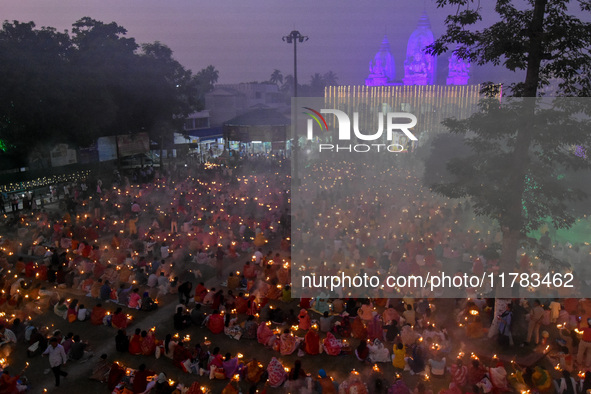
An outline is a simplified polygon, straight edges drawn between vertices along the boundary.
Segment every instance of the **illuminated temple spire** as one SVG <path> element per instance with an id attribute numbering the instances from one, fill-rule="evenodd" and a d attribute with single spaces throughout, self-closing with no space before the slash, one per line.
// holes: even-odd
<path id="1" fill-rule="evenodd" d="M 390 51 L 390 44 L 385 34 L 379 50 L 369 64 L 369 74 L 364 83 L 368 86 L 381 86 L 389 84 L 395 79 L 395 64 L 394 59 Z"/>
<path id="2" fill-rule="evenodd" d="M 404 85 L 431 85 L 435 83 L 436 67 L 436 56 L 425 54 L 425 48 L 434 42 L 434 38 L 429 20 L 426 12 L 423 12 L 415 30 L 411 35 L 408 41 L 406 56 L 404 67 L 405 74 L 403 79 Z"/>

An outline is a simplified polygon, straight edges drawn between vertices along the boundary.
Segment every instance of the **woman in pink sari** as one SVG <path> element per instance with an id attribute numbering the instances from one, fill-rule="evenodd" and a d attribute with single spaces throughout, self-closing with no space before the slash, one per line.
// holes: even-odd
<path id="1" fill-rule="evenodd" d="M 373 340 L 377 339 L 381 341 L 383 340 L 383 330 L 381 318 L 379 314 L 376 314 L 368 324 L 367 326 L 368 334 L 368 338 L 373 341 Z"/>
<path id="2" fill-rule="evenodd" d="M 257 339 L 259 343 L 265 345 L 263 346 L 272 347 L 274 342 L 276 338 L 275 335 L 266 322 L 263 322 L 259 324 L 257 331 Z"/>
<path id="3" fill-rule="evenodd" d="M 140 309 L 141 303 L 141 297 L 139 294 L 139 288 L 134 288 L 129 298 L 128 303 L 128 307 L 134 309 Z"/>
<path id="4" fill-rule="evenodd" d="M 340 344 L 333 334 L 329 332 L 324 340 L 323 344 L 324 346 L 325 351 L 328 355 L 335 356 L 339 355 L 341 351 L 341 346 Z"/>
<path id="5" fill-rule="evenodd" d="M 283 366 L 280 361 L 273 357 L 269 363 L 267 367 L 268 377 L 268 382 L 271 387 L 276 388 L 280 386 L 285 382 L 287 378 L 287 374 Z"/>
<path id="6" fill-rule="evenodd" d="M 295 337 L 291 334 L 288 328 L 286 328 L 283 333 L 280 337 L 279 350 L 282 355 L 289 355 L 293 353 L 297 348 L 297 341 Z"/>

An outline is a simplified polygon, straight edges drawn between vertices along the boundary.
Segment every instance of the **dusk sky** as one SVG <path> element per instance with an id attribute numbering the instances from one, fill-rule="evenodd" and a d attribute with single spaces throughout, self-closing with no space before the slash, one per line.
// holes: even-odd
<path id="1" fill-rule="evenodd" d="M 309 37 L 309 41 L 298 46 L 298 76 L 301 83 L 307 83 L 314 72 L 324 73 L 331 70 L 337 74 L 340 84 L 363 84 L 368 74 L 368 64 L 380 46 L 384 33 L 388 36 L 396 64 L 398 80 L 402 78 L 406 44 L 423 10 L 427 10 L 435 37 L 444 32 L 444 18 L 453 9 L 437 9 L 433 1 L 385 0 L 359 1 L 327 0 L 300 0 L 291 2 L 272 0 L 243 1 L 239 0 L 206 1 L 186 0 L 111 0 L 91 1 L 69 0 L 0 0 L 3 20 L 34 21 L 38 27 L 51 26 L 61 31 L 71 28 L 71 24 L 82 17 L 87 16 L 107 23 L 114 21 L 128 30 L 128 36 L 135 38 L 138 43 L 160 41 L 173 49 L 176 60 L 195 72 L 211 64 L 219 70 L 219 84 L 268 80 L 274 69 L 280 69 L 284 75 L 293 73 L 293 47 L 280 39 L 294 29 Z M 470 84 L 490 80 L 498 82 L 519 79 L 523 77 L 508 73 L 501 68 L 473 69 Z M 486 13 L 492 17 L 484 20 L 487 25 L 493 22 L 492 13 Z"/>

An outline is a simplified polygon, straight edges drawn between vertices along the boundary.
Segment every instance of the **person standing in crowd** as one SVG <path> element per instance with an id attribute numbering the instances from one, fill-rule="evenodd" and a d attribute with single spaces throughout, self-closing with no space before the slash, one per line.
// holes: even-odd
<path id="1" fill-rule="evenodd" d="M 188 281 L 186 281 L 178 287 L 178 291 L 179 303 L 181 304 L 188 305 L 190 299 L 192 295 L 192 283 Z"/>
<path id="2" fill-rule="evenodd" d="M 579 330 L 582 331 L 582 337 L 579 343 L 578 351 L 577 356 L 577 362 L 580 367 L 585 367 L 587 368 L 591 367 L 591 318 L 587 318 L 587 327 L 581 328 L 580 325 L 580 316 L 579 318 Z"/>
<path id="3" fill-rule="evenodd" d="M 528 332 L 526 341 L 528 344 L 531 343 L 532 337 L 533 335 L 535 342 L 536 346 L 539 342 L 539 338 L 540 328 L 544 315 L 544 311 L 539 300 L 535 300 L 532 308 L 529 313 L 528 324 Z"/>
<path id="4" fill-rule="evenodd" d="M 58 339 L 55 337 L 51 337 L 49 345 L 43 354 L 48 356 L 50 365 L 51 368 L 55 377 L 56 387 L 60 387 L 60 377 L 67 377 L 68 373 L 61 370 L 61 367 L 66 364 L 67 360 L 67 356 L 64 350 L 63 346 L 58 343 Z"/>

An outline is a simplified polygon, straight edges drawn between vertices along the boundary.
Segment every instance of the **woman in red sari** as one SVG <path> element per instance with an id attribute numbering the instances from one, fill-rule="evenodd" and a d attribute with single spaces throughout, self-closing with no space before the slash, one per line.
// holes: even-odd
<path id="1" fill-rule="evenodd" d="M 154 355 L 156 348 L 156 340 L 154 335 L 152 331 L 142 331 L 141 335 L 142 339 L 141 344 L 141 353 L 146 356 L 149 356 Z"/>
<path id="2" fill-rule="evenodd" d="M 111 322 L 111 324 L 114 328 L 119 329 L 126 329 L 128 324 L 127 317 L 122 311 L 122 308 L 118 307 L 112 317 Z"/>
<path id="3" fill-rule="evenodd" d="M 174 365 L 182 369 L 184 369 L 182 363 L 186 360 L 190 358 L 191 358 L 192 354 L 190 350 L 184 346 L 184 344 L 181 339 L 175 347 L 173 353 L 173 361 Z"/>
<path id="4" fill-rule="evenodd" d="M 320 350 L 320 338 L 315 328 L 311 328 L 305 336 L 304 341 L 305 345 L 304 349 L 306 353 L 312 355 L 319 354 Z"/>
<path id="5" fill-rule="evenodd" d="M 248 299 L 244 297 L 244 295 L 241 291 L 235 301 L 235 305 L 236 313 L 240 315 L 241 314 L 246 314 L 248 310 Z"/>
<path id="6" fill-rule="evenodd" d="M 137 327 L 134 334 L 131 338 L 129 344 L 128 350 L 130 354 L 135 355 L 141 355 L 142 353 L 141 345 L 142 343 L 141 330 Z"/>
<path id="7" fill-rule="evenodd" d="M 203 299 L 207 293 L 207 288 L 205 287 L 203 282 L 201 282 L 196 286 L 195 293 L 195 301 L 196 303 L 200 303 L 203 302 Z"/>
<path id="8" fill-rule="evenodd" d="M 90 316 L 90 320 L 91 324 L 96 325 L 101 325 L 103 324 L 103 320 L 107 312 L 106 309 L 101 306 L 103 305 L 99 303 L 93 308 Z"/>
<path id="9" fill-rule="evenodd" d="M 362 320 L 358 315 L 353 321 L 351 325 L 352 332 L 352 336 L 359 339 L 360 340 L 364 341 L 367 339 L 368 335 L 367 329 L 364 324 Z"/>
<path id="10" fill-rule="evenodd" d="M 265 322 L 261 322 L 257 329 L 257 341 L 267 347 L 272 347 L 274 342 L 276 338 L 275 335 L 269 326 L 270 322 L 269 323 Z"/>
<path id="11" fill-rule="evenodd" d="M 223 332 L 224 330 L 224 319 L 218 310 L 214 310 L 212 314 L 209 318 L 207 325 L 208 329 L 214 334 L 218 334 Z"/>
<path id="12" fill-rule="evenodd" d="M 308 313 L 305 309 L 301 309 L 301 310 L 298 316 L 299 323 L 298 328 L 302 330 L 309 330 L 311 326 L 311 321 L 310 317 Z"/>

